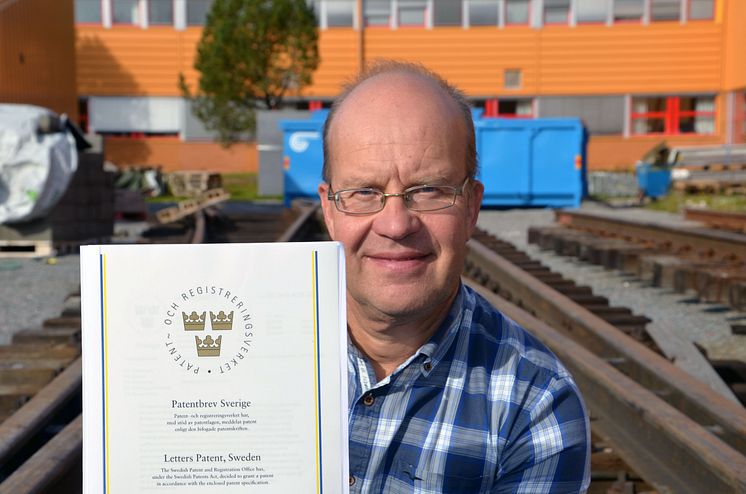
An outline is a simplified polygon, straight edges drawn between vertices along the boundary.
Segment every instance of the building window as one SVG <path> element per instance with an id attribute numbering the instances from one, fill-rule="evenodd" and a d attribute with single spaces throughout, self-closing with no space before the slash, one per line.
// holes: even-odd
<path id="1" fill-rule="evenodd" d="M 544 24 L 567 24 L 569 20 L 570 4 L 570 0 L 544 0 Z"/>
<path id="2" fill-rule="evenodd" d="M 689 19 L 693 20 L 714 19 L 714 0 L 689 0 Z"/>
<path id="3" fill-rule="evenodd" d="M 149 0 L 148 7 L 148 25 L 173 25 L 173 0 Z"/>
<path id="4" fill-rule="evenodd" d="M 614 5 L 613 16 L 614 22 L 641 22 L 644 15 L 644 0 L 615 0 Z"/>
<path id="5" fill-rule="evenodd" d="M 364 21 L 366 26 L 385 26 L 387 27 L 391 25 L 391 0 L 368 0 L 364 2 Z"/>
<path id="6" fill-rule="evenodd" d="M 483 116 L 487 118 L 533 118 L 533 101 L 530 99 L 491 99 L 484 102 Z"/>
<path id="7" fill-rule="evenodd" d="M 498 0 L 470 0 L 468 4 L 469 20 L 470 26 L 497 26 L 498 22 Z"/>
<path id="8" fill-rule="evenodd" d="M 427 0 L 398 0 L 398 25 L 403 26 L 424 26 L 426 22 L 427 12 Z"/>
<path id="9" fill-rule="evenodd" d="M 505 0 L 505 18 L 505 25 L 526 25 L 529 23 L 530 13 L 530 0 Z"/>
<path id="10" fill-rule="evenodd" d="M 187 25 L 197 26 L 206 24 L 207 16 L 211 8 L 213 0 L 187 0 Z"/>
<path id="11" fill-rule="evenodd" d="M 462 2 L 459 0 L 433 0 L 433 22 L 435 26 L 462 26 Z"/>
<path id="12" fill-rule="evenodd" d="M 75 0 L 75 22 L 80 23 L 101 24 L 102 20 L 101 11 L 101 0 Z"/>
<path id="13" fill-rule="evenodd" d="M 633 98 L 631 115 L 632 123 L 632 132 L 637 135 L 654 134 L 711 134 L 715 132 L 715 101 L 713 96 L 670 96 L 666 97 L 647 97 Z"/>
<path id="14" fill-rule="evenodd" d="M 576 19 L 578 23 L 605 23 L 607 19 L 607 14 L 609 6 L 609 0 L 576 0 L 575 8 L 576 10 Z"/>
<path id="15" fill-rule="evenodd" d="M 522 84 L 522 74 L 520 69 L 505 69 L 503 77 L 503 85 L 504 89 L 520 89 Z"/>
<path id="16" fill-rule="evenodd" d="M 681 17 L 681 0 L 651 0 L 651 20 L 656 21 L 678 21 Z"/>
<path id="17" fill-rule="evenodd" d="M 325 7 L 326 5 L 327 27 L 352 27 L 353 25 L 355 10 L 355 2 L 348 0 L 326 0 Z"/>
<path id="18" fill-rule="evenodd" d="M 139 24 L 139 4 L 138 0 L 112 0 L 112 22 L 115 24 Z"/>

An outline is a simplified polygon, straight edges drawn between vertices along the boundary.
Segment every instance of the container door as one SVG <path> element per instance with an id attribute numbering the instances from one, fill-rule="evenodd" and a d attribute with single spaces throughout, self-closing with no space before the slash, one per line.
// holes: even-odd
<path id="1" fill-rule="evenodd" d="M 286 121 L 284 127 L 283 166 L 285 171 L 284 182 L 284 193 L 285 205 L 289 206 L 292 200 L 299 197 L 317 198 L 317 188 L 321 180 L 321 173 L 323 161 L 323 155 L 321 129 L 323 122 L 310 120 L 301 122 L 292 122 L 297 125 L 289 125 Z"/>
<path id="2" fill-rule="evenodd" d="M 581 170 L 582 166 L 581 148 L 583 139 L 582 128 L 570 125 L 556 125 L 548 124 L 535 129 L 530 144 L 532 157 L 531 170 L 531 204 L 545 206 L 578 206 L 582 192 Z"/>
<path id="3" fill-rule="evenodd" d="M 478 129 L 478 141 L 477 146 L 480 171 L 480 179 L 485 187 L 483 204 L 490 206 L 515 205 L 525 204 L 528 199 L 529 189 L 529 158 L 530 148 L 529 143 L 530 133 L 528 129 L 515 126 L 501 126 L 485 126 Z"/>

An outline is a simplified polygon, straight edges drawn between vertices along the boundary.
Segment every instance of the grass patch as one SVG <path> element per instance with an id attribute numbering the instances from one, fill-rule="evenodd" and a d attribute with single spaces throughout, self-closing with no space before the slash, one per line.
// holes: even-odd
<path id="1" fill-rule="evenodd" d="M 227 174 L 221 174 L 222 182 L 222 186 L 231 196 L 230 200 L 241 201 L 247 201 L 282 199 L 282 196 L 258 196 L 258 178 L 256 173 L 229 173 Z M 174 195 L 166 194 L 156 197 L 146 198 L 147 202 L 155 203 L 176 202 L 187 199 L 189 197 L 172 196 Z"/>
<path id="2" fill-rule="evenodd" d="M 252 201 L 258 199 L 258 178 L 256 173 L 231 173 L 229 174 L 222 174 L 222 179 L 223 187 L 231 196 L 231 200 Z"/>
<path id="3" fill-rule="evenodd" d="M 686 208 L 706 208 L 719 211 L 740 212 L 746 211 L 746 196 L 742 195 L 700 194 L 688 194 L 678 191 L 671 191 L 668 195 L 657 200 L 648 202 L 645 206 L 648 209 L 676 213 L 680 213 Z"/>

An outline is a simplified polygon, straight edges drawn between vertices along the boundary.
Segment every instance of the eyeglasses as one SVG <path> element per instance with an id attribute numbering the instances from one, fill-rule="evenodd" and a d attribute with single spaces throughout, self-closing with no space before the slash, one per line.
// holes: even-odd
<path id="1" fill-rule="evenodd" d="M 359 215 L 371 214 L 381 211 L 384 207 L 388 197 L 402 197 L 405 205 L 408 209 L 419 212 L 440 210 L 453 206 L 457 196 L 463 195 L 463 190 L 469 180 L 468 176 L 465 181 L 459 187 L 446 185 L 421 185 L 410 187 L 399 193 L 386 193 L 374 188 L 345 189 L 336 192 L 328 191 L 327 200 L 333 200 L 337 209 L 341 212 L 348 214 Z"/>

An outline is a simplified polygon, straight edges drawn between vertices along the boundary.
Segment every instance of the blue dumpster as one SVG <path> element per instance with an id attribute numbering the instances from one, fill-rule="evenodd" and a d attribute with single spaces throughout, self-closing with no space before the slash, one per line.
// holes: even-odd
<path id="1" fill-rule="evenodd" d="M 578 207 L 586 191 L 586 132 L 580 120 L 571 118 L 541 119 L 505 119 L 483 118 L 480 109 L 472 112 L 474 118 L 479 164 L 478 178 L 486 185 L 483 205 L 506 207 Z M 324 120 L 329 112 L 322 110 L 311 113 L 310 119 L 281 121 L 279 125 L 284 134 L 284 150 L 285 206 L 298 197 L 316 197 L 323 161 L 322 136 Z"/>
<path id="2" fill-rule="evenodd" d="M 653 198 L 657 198 L 667 194 L 671 180 L 671 169 L 666 167 L 662 168 L 645 162 L 638 162 L 636 165 L 636 175 L 639 187 L 645 196 Z"/>
<path id="3" fill-rule="evenodd" d="M 284 204 L 287 208 L 295 198 L 316 198 L 318 186 L 321 180 L 321 173 L 323 162 L 322 132 L 328 110 L 312 111 L 309 120 L 287 120 L 279 122 L 279 127 L 283 132 Z"/>
<path id="4" fill-rule="evenodd" d="M 578 207 L 586 191 L 586 133 L 581 121 L 575 118 L 517 119 L 484 118 L 475 122 L 479 170 L 478 177 L 485 187 L 483 206 L 513 207 L 517 206 L 536 207 Z"/>

